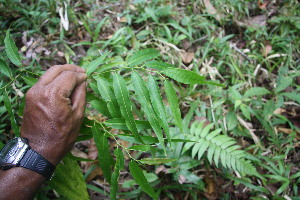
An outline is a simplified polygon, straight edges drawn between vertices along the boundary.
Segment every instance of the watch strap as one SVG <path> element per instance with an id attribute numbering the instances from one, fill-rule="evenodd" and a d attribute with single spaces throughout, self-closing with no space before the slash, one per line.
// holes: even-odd
<path id="1" fill-rule="evenodd" d="M 55 169 L 55 166 L 52 164 L 42 156 L 36 152 L 32 149 L 29 149 L 25 154 L 23 158 L 22 158 L 20 162 L 20 166 L 31 170 L 36 172 L 46 177 L 48 181 L 49 180 L 50 180 Z"/>

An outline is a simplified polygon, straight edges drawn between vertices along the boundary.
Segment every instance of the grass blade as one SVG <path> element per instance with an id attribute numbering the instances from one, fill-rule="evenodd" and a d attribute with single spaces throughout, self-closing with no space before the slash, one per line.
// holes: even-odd
<path id="1" fill-rule="evenodd" d="M 168 80 L 164 81 L 165 90 L 167 97 L 168 101 L 170 105 L 171 110 L 174 117 L 175 123 L 179 128 L 182 132 L 182 122 L 181 113 L 179 108 L 179 104 L 178 100 L 177 95 L 172 85 Z"/>
<path id="2" fill-rule="evenodd" d="M 8 112 L 10 116 L 11 125 L 14 132 L 17 137 L 21 136 L 20 135 L 19 128 L 16 121 L 12 108 L 11 104 L 11 100 L 9 98 L 6 90 L 5 90 L 3 95 L 3 99 L 5 107 Z"/>
<path id="3" fill-rule="evenodd" d="M 126 84 L 124 79 L 123 79 L 121 75 L 115 74 L 113 76 L 113 86 L 116 97 L 121 110 L 121 113 L 125 120 L 126 124 L 128 128 L 133 134 L 136 139 L 140 142 L 144 144 L 137 130 L 136 124 L 134 120 L 134 117 L 132 111 L 132 107 L 131 102 L 129 97 L 129 93 L 126 87 Z"/>

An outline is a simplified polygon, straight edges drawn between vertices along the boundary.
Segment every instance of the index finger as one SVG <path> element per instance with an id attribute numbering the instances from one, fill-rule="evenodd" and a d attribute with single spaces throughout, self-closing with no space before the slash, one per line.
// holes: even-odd
<path id="1" fill-rule="evenodd" d="M 70 64 L 67 64 L 63 65 L 55 65 L 48 69 L 44 75 L 40 78 L 39 83 L 46 85 L 50 83 L 64 71 L 69 71 L 76 72 L 85 73 L 85 70 L 82 68 L 76 65 Z"/>
<path id="2" fill-rule="evenodd" d="M 69 98 L 71 95 L 75 87 L 79 85 L 86 80 L 87 76 L 85 73 L 80 73 L 69 71 L 63 71 L 54 81 L 53 80 L 49 86 L 53 87 L 51 88 L 56 88 L 55 90 L 61 94 L 65 98 Z"/>

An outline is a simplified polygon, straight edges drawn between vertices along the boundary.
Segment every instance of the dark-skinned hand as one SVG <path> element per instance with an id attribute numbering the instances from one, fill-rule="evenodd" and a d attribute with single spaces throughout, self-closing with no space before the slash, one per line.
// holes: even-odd
<path id="1" fill-rule="evenodd" d="M 27 138 L 32 149 L 40 154 L 53 164 L 57 165 L 58 163 L 72 147 L 77 137 L 83 119 L 86 97 L 86 77 L 85 70 L 75 65 L 65 64 L 67 65 L 59 65 L 51 67 L 27 93 L 24 114 L 21 129 L 21 136 Z M 5 171 L 0 170 L 0 200 L 5 199 L 23 200 L 32 199 L 38 189 L 45 180 L 45 177 L 33 171 L 20 167 L 16 167 Z"/>

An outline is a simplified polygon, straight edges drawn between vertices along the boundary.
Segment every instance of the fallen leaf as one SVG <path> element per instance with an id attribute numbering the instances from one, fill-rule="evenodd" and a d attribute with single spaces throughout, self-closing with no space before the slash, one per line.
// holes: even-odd
<path id="1" fill-rule="evenodd" d="M 194 119 L 195 121 L 199 121 L 200 122 L 204 121 L 204 123 L 203 128 L 210 124 L 211 122 L 207 120 L 207 118 L 203 116 L 199 117 L 200 116 L 195 116 Z"/>
<path id="2" fill-rule="evenodd" d="M 128 20 L 124 17 L 121 18 L 117 21 L 121 22 L 126 23 L 127 21 Z"/>
<path id="3" fill-rule="evenodd" d="M 222 18 L 221 14 L 219 13 L 211 3 L 210 0 L 203 0 L 205 6 L 208 13 L 212 15 L 215 15 L 216 20 L 220 21 Z"/>
<path id="4" fill-rule="evenodd" d="M 258 7 L 261 9 L 266 9 L 269 3 L 269 0 L 258 0 Z"/>
<path id="5" fill-rule="evenodd" d="M 252 27 L 256 28 L 259 27 L 264 26 L 266 25 L 267 17 L 266 15 L 259 15 L 254 17 L 253 17 L 246 21 L 245 24 Z"/>
<path id="6" fill-rule="evenodd" d="M 285 110 L 281 108 L 277 108 L 279 109 L 274 110 L 273 114 L 281 115 L 281 113 Z"/>
<path id="7" fill-rule="evenodd" d="M 194 52 L 183 52 L 179 55 L 181 55 L 182 61 L 184 64 L 190 64 L 194 58 L 195 54 Z"/>
<path id="8" fill-rule="evenodd" d="M 272 47 L 270 43 L 268 42 L 270 41 L 266 41 L 263 50 L 262 48 L 262 53 L 264 57 L 267 57 L 270 52 L 272 49 Z"/>
<path id="9" fill-rule="evenodd" d="M 206 184 L 205 192 L 204 193 L 205 197 L 209 200 L 214 200 L 218 199 L 219 195 L 218 194 L 219 190 L 217 184 L 213 175 L 211 175 L 209 169 L 206 168 L 206 171 L 204 180 Z"/>
<path id="10" fill-rule="evenodd" d="M 92 180 L 96 177 L 98 176 L 102 176 L 103 174 L 102 170 L 97 164 L 95 168 L 93 171 L 92 171 L 86 179 L 86 182 L 88 182 Z"/>
<path id="11" fill-rule="evenodd" d="M 155 170 L 155 173 L 158 174 L 161 172 L 166 173 L 167 171 L 166 167 L 163 165 L 158 166 Z"/>
<path id="12" fill-rule="evenodd" d="M 181 175 L 180 174 L 178 181 L 180 184 L 184 184 L 187 180 L 185 176 Z"/>

